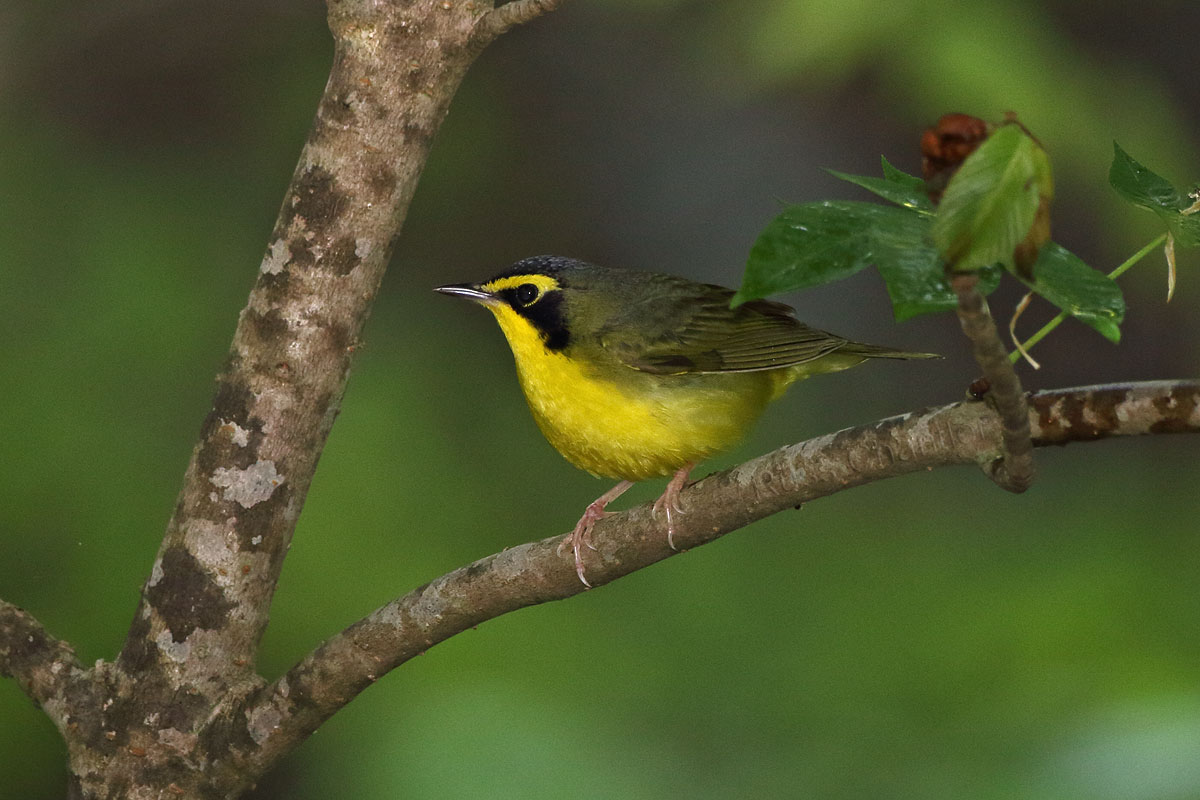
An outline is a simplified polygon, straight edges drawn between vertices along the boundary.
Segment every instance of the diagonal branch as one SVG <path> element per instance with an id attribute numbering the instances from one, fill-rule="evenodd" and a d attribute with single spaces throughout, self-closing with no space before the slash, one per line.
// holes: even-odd
<path id="1" fill-rule="evenodd" d="M 977 289 L 978 277 L 975 273 L 958 273 L 950 280 L 958 299 L 957 313 L 963 330 L 971 341 L 973 353 L 989 386 L 987 399 L 994 404 L 1000 415 L 1002 426 L 1000 458 L 981 460 L 982 467 L 992 480 L 1004 489 L 1018 493 L 1028 490 L 1034 477 L 1033 444 L 1031 440 L 1028 404 L 1022 387 L 996 329 L 985 299 Z"/>
<path id="2" fill-rule="evenodd" d="M 322 644 L 280 679 L 257 694 L 243 712 L 261 749 L 249 756 L 257 769 L 271 764 L 382 675 L 438 643 L 462 631 L 513 610 L 578 594 L 584 589 L 575 576 L 572 559 L 558 554 L 559 536 L 505 550 L 447 574 L 386 605 Z M 699 546 L 766 516 L 858 485 L 940 466 L 975 463 L 998 448 L 1002 423 L 986 403 L 967 401 L 887 419 L 788 446 L 703 480 L 684 490 L 685 510 L 674 536 L 683 549 Z M 1164 381 L 1046 392 L 1033 395 L 1028 420 L 1037 446 L 1141 434 L 1200 432 L 1200 381 Z M 599 586 L 673 555 L 660 526 L 645 505 L 598 522 L 592 538 L 601 564 L 589 564 L 588 578 Z M 255 729 L 255 720 L 270 722 Z"/>
<path id="3" fill-rule="evenodd" d="M 30 613 L 0 599 L 0 675 L 14 678 L 21 687 L 53 720 L 60 729 L 65 726 L 68 709 L 62 707 L 61 698 L 71 681 L 81 670 L 76 654 L 69 644 L 52 636 Z"/>
<path id="4" fill-rule="evenodd" d="M 213 402 L 185 475 L 184 483 L 118 663 L 126 674 L 164 676 L 170 684 L 194 686 L 214 706 L 233 688 L 254 681 L 254 657 L 285 554 L 327 436 L 338 413 L 354 351 L 435 134 L 479 43 L 558 4 L 526 0 L 493 10 L 483 2 L 330 0 L 328 19 L 336 43 L 330 77 L 273 230 L 249 300 L 241 314 Z"/>
<path id="5" fill-rule="evenodd" d="M 234 797 L 262 776 L 226 754 L 255 751 L 256 743 L 231 713 L 266 682 L 255 671 L 255 657 L 286 552 L 346 386 L 352 358 L 435 135 L 469 66 L 487 43 L 504 30 L 554 7 L 558 2 L 522 0 L 494 16 L 491 0 L 326 0 L 334 50 L 329 78 L 243 311 L 207 417 L 185 473 L 183 485 L 118 660 L 81 673 L 69 697 L 67 738 L 74 795 L 91 797 L 154 796 Z M 53 689 L 39 668 L 17 661 L 12 668 L 31 675 L 35 692 Z"/>

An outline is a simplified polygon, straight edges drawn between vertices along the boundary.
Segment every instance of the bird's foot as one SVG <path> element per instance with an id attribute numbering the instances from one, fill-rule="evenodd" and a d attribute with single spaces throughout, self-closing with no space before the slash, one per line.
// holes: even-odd
<path id="1" fill-rule="evenodd" d="M 591 543 L 591 532 L 596 521 L 612 515 L 604 508 L 633 485 L 631 481 L 622 481 L 588 506 L 572 532 L 562 540 L 558 547 L 557 551 L 561 556 L 569 546 L 573 553 L 576 573 L 580 581 L 588 588 L 594 588 L 585 576 L 582 554 L 583 546 L 594 551 L 598 549 Z"/>
<path id="2" fill-rule="evenodd" d="M 678 552 L 678 548 L 674 544 L 675 521 L 674 517 L 683 514 L 680 498 L 680 493 L 685 486 L 694 464 L 690 462 L 677 471 L 669 482 L 664 492 L 655 502 L 653 506 L 653 512 L 656 516 L 660 512 L 664 512 L 667 520 L 667 536 L 668 544 L 672 550 Z"/>
<path id="3" fill-rule="evenodd" d="M 572 533 L 562 541 L 559 547 L 560 554 L 569 545 L 573 553 L 576 572 L 579 579 L 587 588 L 593 588 L 585 576 L 582 555 L 582 548 L 586 547 L 594 551 L 597 550 L 591 541 L 591 532 L 596 521 L 610 515 L 597 501 L 589 505 L 575 527 Z"/>

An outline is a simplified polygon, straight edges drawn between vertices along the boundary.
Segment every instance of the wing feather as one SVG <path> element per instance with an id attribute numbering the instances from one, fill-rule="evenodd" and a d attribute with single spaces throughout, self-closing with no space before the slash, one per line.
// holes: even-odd
<path id="1" fill-rule="evenodd" d="M 654 276 L 663 284 L 643 293 L 644 299 L 618 310 L 599 332 L 601 346 L 628 366 L 646 372 L 668 374 L 753 371 L 784 367 L 815 360 L 847 344 L 845 339 L 807 326 L 795 319 L 791 306 L 759 299 L 730 310 L 729 306 L 734 291 L 710 284 L 699 284 L 669 276 Z"/>

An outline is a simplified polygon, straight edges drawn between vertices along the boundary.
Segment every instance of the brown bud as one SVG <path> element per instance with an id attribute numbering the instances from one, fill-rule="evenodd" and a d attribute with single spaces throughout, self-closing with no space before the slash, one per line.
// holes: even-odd
<path id="1" fill-rule="evenodd" d="M 935 125 L 925 130 L 921 138 L 922 172 L 931 201 L 937 203 L 950 179 L 961 164 L 989 135 L 992 127 L 982 119 L 961 113 L 950 113 L 942 116 Z"/>

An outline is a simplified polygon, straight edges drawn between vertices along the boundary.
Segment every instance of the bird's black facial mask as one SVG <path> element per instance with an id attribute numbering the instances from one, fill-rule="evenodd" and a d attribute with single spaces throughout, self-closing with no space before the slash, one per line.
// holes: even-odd
<path id="1" fill-rule="evenodd" d="M 570 343 L 570 334 L 566 321 L 566 300 L 557 280 L 550 276 L 539 274 L 507 274 L 484 283 L 481 287 L 503 301 L 518 314 L 528 320 L 538 331 L 546 348 L 555 352 L 563 350 Z"/>

